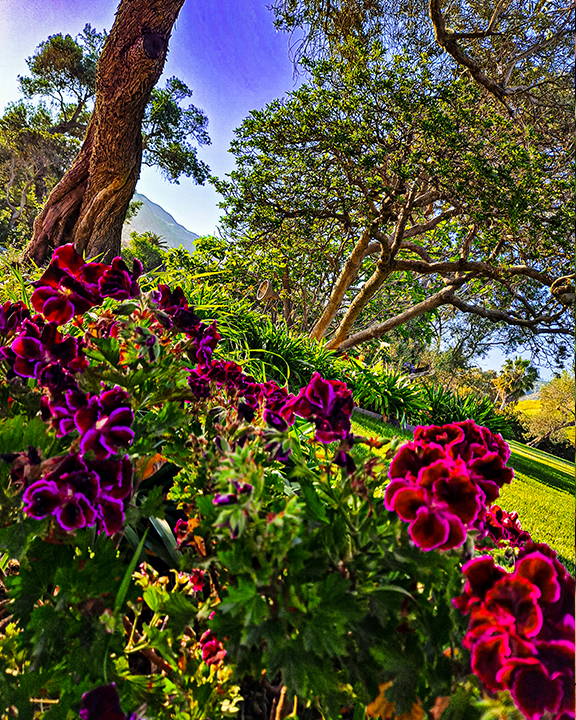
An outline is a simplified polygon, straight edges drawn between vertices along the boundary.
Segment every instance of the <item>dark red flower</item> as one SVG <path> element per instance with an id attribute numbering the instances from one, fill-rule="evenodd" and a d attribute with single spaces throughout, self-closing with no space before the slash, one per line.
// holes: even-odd
<path id="1" fill-rule="evenodd" d="M 57 249 L 49 266 L 40 279 L 34 283 L 36 289 L 32 296 L 32 304 L 37 311 L 43 314 L 46 319 L 61 324 L 68 322 L 74 315 L 82 314 L 92 307 L 101 303 L 102 299 L 99 294 L 98 285 L 99 280 L 109 266 L 99 263 L 86 263 L 76 251 L 72 245 L 68 244 Z"/>
<path id="2" fill-rule="evenodd" d="M 74 416 L 74 422 L 81 436 L 81 449 L 83 453 L 92 451 L 98 460 L 104 460 L 117 451 L 119 447 L 130 445 L 134 437 L 134 433 L 130 426 L 133 420 L 133 414 L 130 408 L 128 393 L 117 386 L 111 390 L 104 391 L 99 397 L 94 396 L 89 401 L 87 406 L 77 411 Z"/>
<path id="3" fill-rule="evenodd" d="M 99 293 L 103 297 L 111 297 L 117 300 L 124 300 L 140 296 L 140 289 L 138 281 L 143 269 L 142 264 L 138 259 L 134 258 L 132 272 L 130 272 L 125 262 L 119 256 L 113 259 L 111 266 L 105 270 L 98 282 Z"/>

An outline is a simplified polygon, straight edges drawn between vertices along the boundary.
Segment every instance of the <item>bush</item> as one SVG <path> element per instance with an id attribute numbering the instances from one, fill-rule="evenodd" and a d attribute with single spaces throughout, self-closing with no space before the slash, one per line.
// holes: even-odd
<path id="1" fill-rule="evenodd" d="M 169 720 L 281 715 L 291 709 L 303 719 L 410 713 L 416 719 L 441 706 L 479 719 L 483 690 L 510 691 L 528 717 L 566 718 L 574 676 L 569 634 L 574 604 L 573 582 L 549 548 L 496 532 L 497 514 L 486 524 L 488 508 L 511 477 L 506 443 L 472 422 L 420 429 L 410 444 L 388 443 L 388 483 L 383 459 L 359 450 L 382 443 L 351 434 L 352 394 L 344 383 L 314 374 L 295 396 L 273 381 L 259 382 L 232 360 L 217 357 L 222 327 L 201 321 L 181 288 L 146 288 L 139 265 L 84 263 L 69 245 L 59 249 L 32 296 L 33 315 L 23 302 L 5 303 L 0 312 L 1 355 L 6 374 L 0 423 L 0 565 L 6 597 L 0 635 L 0 713 L 25 717 L 103 720 L 103 710 L 121 720 L 128 714 Z M 526 687 L 554 673 L 554 697 L 537 698 L 526 711 Z M 496 638 L 503 647 L 491 669 L 482 659 Z M 522 615 L 517 619 L 506 609 L 522 602 Z M 511 701 L 494 699 L 497 713 Z M 529 667 L 521 658 L 527 647 L 531 653 Z"/>
<path id="2" fill-rule="evenodd" d="M 504 437 L 510 439 L 514 436 L 512 422 L 505 414 L 497 411 L 489 398 L 470 395 L 463 397 L 458 393 L 446 389 L 439 385 L 428 385 L 424 384 L 422 390 L 425 401 L 425 407 L 417 416 L 418 421 L 424 424 L 435 424 L 440 425 L 470 419 L 489 428 L 492 432 L 500 434 Z"/>

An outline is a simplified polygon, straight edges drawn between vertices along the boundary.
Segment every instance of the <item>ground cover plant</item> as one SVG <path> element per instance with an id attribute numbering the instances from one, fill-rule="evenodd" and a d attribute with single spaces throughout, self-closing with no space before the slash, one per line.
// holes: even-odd
<path id="1" fill-rule="evenodd" d="M 0 311 L 2 380 L 0 540 L 3 600 L 0 642 L 0 713 L 3 717 L 98 720 L 149 718 L 297 717 L 307 720 L 372 716 L 479 718 L 487 703 L 501 713 L 517 706 L 528 720 L 574 718 L 574 581 L 548 545 L 534 542 L 516 514 L 498 507 L 500 490 L 514 481 L 505 440 L 471 421 L 417 427 L 411 441 L 377 439 L 352 431 L 353 395 L 344 383 L 313 372 L 309 382 L 293 392 L 273 381 L 259 382 L 235 362 L 216 356 L 222 329 L 199 318 L 181 288 L 147 282 L 137 261 L 131 269 L 118 257 L 109 264 L 84 261 L 69 244 L 58 248 L 27 303 L 9 300 Z"/>

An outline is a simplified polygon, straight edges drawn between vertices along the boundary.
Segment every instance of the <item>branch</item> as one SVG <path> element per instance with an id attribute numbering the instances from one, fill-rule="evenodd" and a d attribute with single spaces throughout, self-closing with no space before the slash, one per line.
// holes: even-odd
<path id="1" fill-rule="evenodd" d="M 454 295 L 447 302 L 463 312 L 479 315 L 493 322 L 504 322 L 508 324 L 530 329 L 536 334 L 542 334 L 546 333 L 557 334 L 573 335 L 573 331 L 567 328 L 557 327 L 543 328 L 539 328 L 538 325 L 547 324 L 551 324 L 560 318 L 564 313 L 564 309 L 552 315 L 544 316 L 538 316 L 531 319 L 526 319 L 518 318 L 499 310 L 492 310 L 480 306 L 467 303 Z"/>
<path id="2" fill-rule="evenodd" d="M 423 274 L 441 274 L 454 273 L 460 271 L 467 271 L 472 272 L 479 276 L 486 277 L 499 281 L 503 276 L 510 277 L 519 275 L 529 277 L 538 281 L 548 287 L 552 286 L 554 279 L 548 275 L 527 266 L 512 266 L 508 268 L 495 268 L 487 263 L 476 261 L 457 262 L 447 261 L 429 263 L 416 260 L 396 259 L 395 264 L 395 269 L 416 272 Z"/>
<path id="3" fill-rule="evenodd" d="M 404 205 L 401 210 L 392 239 L 389 250 L 389 257 L 393 259 L 398 251 L 401 242 L 403 238 L 406 225 L 412 209 L 417 190 L 417 185 L 415 181 L 412 187 Z"/>
<path id="4" fill-rule="evenodd" d="M 449 303 L 454 293 L 455 286 L 452 285 L 445 288 L 418 304 L 380 324 L 375 324 L 366 329 L 356 333 L 339 345 L 336 352 L 340 353 L 349 348 L 370 340 L 380 337 L 388 332 L 413 319 L 433 310 L 442 305 Z"/>
<path id="5" fill-rule="evenodd" d="M 457 43 L 454 35 L 446 32 L 445 22 L 440 5 L 442 0 L 430 0 L 429 5 L 429 13 L 434 28 L 436 40 L 440 46 L 444 48 L 458 63 L 466 67 L 474 79 L 498 99 L 505 104 L 506 92 L 504 88 L 490 78 L 481 70 L 480 66 L 469 57 L 460 47 Z"/>
<path id="6" fill-rule="evenodd" d="M 502 87 L 506 88 L 514 69 L 518 63 L 534 54 L 536 52 L 547 47 L 567 33 L 563 32 L 558 32 L 550 38 L 538 41 L 531 46 L 525 51 L 517 56 L 510 62 L 502 76 Z M 508 89 L 510 90 L 516 90 L 515 89 Z"/>
<path id="7" fill-rule="evenodd" d="M 459 212 L 458 208 L 451 208 L 451 209 L 435 217 L 428 222 L 412 226 L 404 232 L 403 240 L 399 249 L 407 249 L 417 253 L 428 262 L 433 262 L 424 248 L 414 244 L 405 242 L 407 239 L 427 232 L 435 228 L 439 223 L 452 217 Z M 370 243 L 366 249 L 364 257 L 380 251 L 381 247 L 381 242 Z M 389 244 L 393 241 L 390 238 Z"/>

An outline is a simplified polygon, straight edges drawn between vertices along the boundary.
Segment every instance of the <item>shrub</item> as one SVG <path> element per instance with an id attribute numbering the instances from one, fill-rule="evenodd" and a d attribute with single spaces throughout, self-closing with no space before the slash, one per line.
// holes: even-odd
<path id="1" fill-rule="evenodd" d="M 505 414 L 497 411 L 489 398 L 470 395 L 463 397 L 458 393 L 444 388 L 439 385 L 428 385 L 424 384 L 422 389 L 426 407 L 417 415 L 419 422 L 426 424 L 431 423 L 440 425 L 448 423 L 470 419 L 489 428 L 492 432 L 501 434 L 507 438 L 513 437 L 513 430 L 512 423 Z"/>
<path id="2" fill-rule="evenodd" d="M 512 476 L 505 441 L 470 421 L 418 430 L 413 441 L 397 452 L 399 442 L 389 442 L 390 478 L 383 503 L 384 459 L 355 451 L 381 442 L 351 434 L 352 394 L 345 384 L 314 373 L 296 394 L 272 381 L 260 382 L 232 360 L 218 356 L 223 328 L 201 320 L 182 289 L 163 284 L 144 292 L 140 265 L 86 263 L 68 245 L 58 250 L 31 297 L 33 312 L 22 302 L 7 302 L 0 310 L 1 357 L 5 370 L 0 439 L 3 461 L 0 470 L 0 565 L 8 601 L 0 639 L 0 711 L 24 717 L 99 720 L 107 716 L 187 719 L 226 718 L 259 706 L 265 716 L 290 710 L 305 720 L 380 712 L 422 717 L 449 702 L 452 709 L 476 718 L 483 687 L 493 687 L 483 665 L 468 662 L 490 643 L 494 627 L 503 637 L 497 653 L 503 674 L 496 689 L 509 688 L 527 717 L 567 718 L 573 680 L 573 645 L 567 635 L 574 604 L 574 584 L 548 548 L 490 541 L 501 515 L 487 511 Z M 468 568 L 477 547 L 515 568 L 511 572 L 491 564 L 485 584 Z M 528 598 L 529 623 L 517 628 L 504 600 Z M 537 675 L 547 682 L 546 702 L 529 705 L 525 689 Z M 492 615 L 485 631 L 476 621 L 486 609 Z M 533 552 L 546 557 L 537 569 Z"/>

